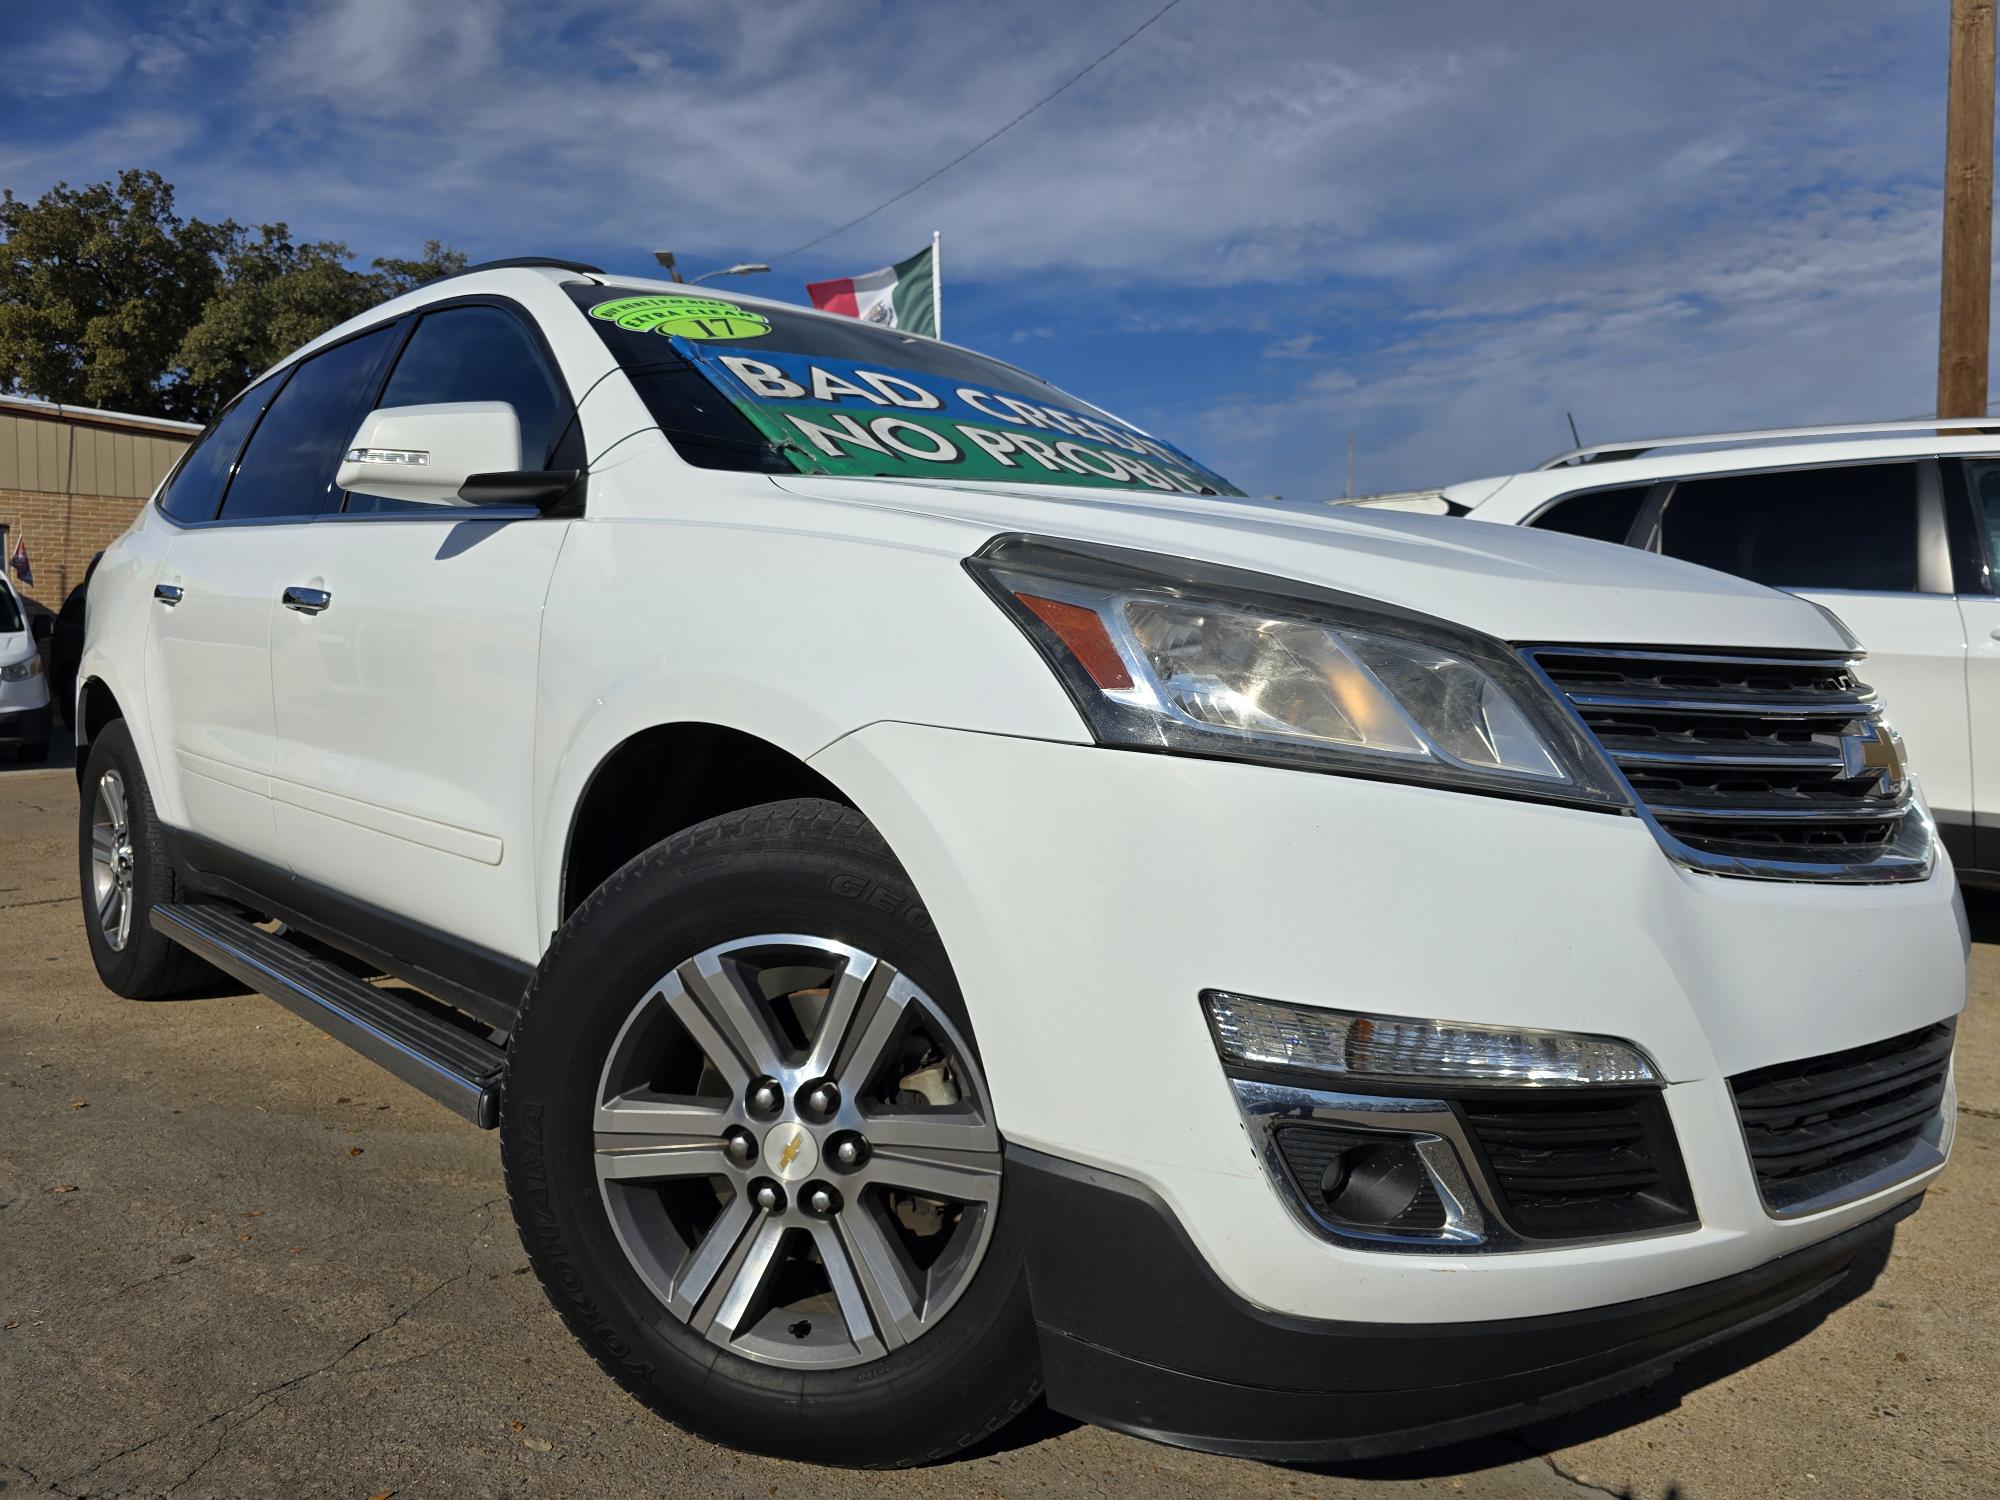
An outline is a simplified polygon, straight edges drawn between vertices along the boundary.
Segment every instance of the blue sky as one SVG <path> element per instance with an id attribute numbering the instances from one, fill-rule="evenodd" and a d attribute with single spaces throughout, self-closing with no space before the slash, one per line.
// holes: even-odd
<path id="1" fill-rule="evenodd" d="M 1568 409 L 1588 440 L 1729 427 L 1926 414 L 1933 408 L 1946 8 L 1945 3 L 1337 3 L 1333 0 L 1185 0 L 1135 42 L 990 148 L 880 216 L 740 287 L 802 302 L 804 281 L 880 267 L 945 234 L 946 330 L 1163 433 L 1256 493 L 1338 495 L 1351 434 L 1358 490 L 1434 484 L 1529 464 L 1566 445 Z M 344 239 L 364 260 L 441 238 L 479 257 L 552 252 L 637 271 L 670 246 L 689 272 L 785 252 L 908 185 L 1040 97 L 1151 14 L 1161 0 L 1019 0 L 1003 5 L 747 0 L 725 3 L 322 0 L 131 5 L 75 0 L 0 10 L 0 182 L 22 197 L 144 166 L 166 174 L 187 214 L 289 223 L 297 237 Z"/>

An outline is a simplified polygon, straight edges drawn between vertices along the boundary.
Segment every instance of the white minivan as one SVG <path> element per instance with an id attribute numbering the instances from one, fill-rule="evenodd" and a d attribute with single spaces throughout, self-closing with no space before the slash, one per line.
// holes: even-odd
<path id="1" fill-rule="evenodd" d="M 980 1440 L 1034 1403 L 1173 1444 L 1302 1461 L 1390 1453 L 1522 1423 L 1654 1377 L 1680 1355 L 1812 1297 L 1917 1206 L 1948 1154 L 1967 937 L 1952 870 L 1851 635 L 1813 604 L 1712 570 L 1547 532 L 1251 499 L 1173 444 L 989 356 L 852 319 L 547 260 L 483 266 L 383 304 L 289 356 L 229 404 L 95 571 L 78 689 L 79 871 L 90 950 L 109 989 L 147 999 L 228 974 L 268 994 L 500 1137 L 508 1191 L 528 1255 L 562 1318 L 614 1379 L 675 1423 L 744 1447 L 857 1466 L 921 1463 Z M 1745 792 L 1714 770 L 1751 764 L 1787 779 L 1783 793 Z"/>

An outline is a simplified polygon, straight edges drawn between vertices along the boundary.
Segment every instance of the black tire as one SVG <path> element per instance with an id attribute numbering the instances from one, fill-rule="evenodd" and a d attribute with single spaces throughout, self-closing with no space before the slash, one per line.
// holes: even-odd
<path id="1" fill-rule="evenodd" d="M 80 791 L 78 849 L 81 905 L 92 958 L 104 985 L 121 997 L 146 1000 L 170 997 L 222 979 L 217 970 L 152 929 L 149 916 L 152 907 L 183 900 L 139 760 L 123 719 L 105 726 L 90 747 Z M 108 773 L 115 773 L 124 789 L 131 856 L 130 917 L 123 948 L 112 947 L 94 897 L 93 829 L 98 791 Z"/>
<path id="2" fill-rule="evenodd" d="M 1009 1220 L 1004 1185 L 982 1258 L 957 1298 L 922 1335 L 867 1364 L 835 1369 L 776 1368 L 710 1342 L 668 1311 L 620 1248 L 594 1172 L 592 1117 L 601 1072 L 628 1013 L 660 976 L 710 947 L 758 933 L 809 933 L 878 954 L 921 986 L 973 1047 L 968 1019 L 946 956 L 915 891 L 874 828 L 855 811 L 823 800 L 770 804 L 711 820 L 658 844 L 620 869 L 566 921 L 541 964 L 512 1040 L 501 1120 L 503 1161 L 517 1227 L 546 1292 L 576 1337 L 628 1392 L 677 1425 L 730 1446 L 815 1462 L 858 1467 L 896 1467 L 937 1460 L 992 1434 L 1032 1404 L 1042 1386 L 1018 1226 Z"/>

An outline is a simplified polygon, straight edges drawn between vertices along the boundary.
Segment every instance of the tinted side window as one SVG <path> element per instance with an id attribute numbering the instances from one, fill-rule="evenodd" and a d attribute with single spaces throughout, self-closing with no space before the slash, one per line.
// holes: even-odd
<path id="1" fill-rule="evenodd" d="M 334 347 L 299 364 L 257 428 L 231 482 L 221 511 L 224 520 L 310 516 L 329 506 L 339 456 L 360 421 L 362 404 L 373 387 L 373 377 L 390 344 L 393 330 L 384 328 Z"/>
<path id="2" fill-rule="evenodd" d="M 262 383 L 241 395 L 187 454 L 160 498 L 160 507 L 170 518 L 183 523 L 213 519 L 231 468 L 249 433 L 282 380 L 283 376 Z"/>
<path id="3" fill-rule="evenodd" d="M 2000 460 L 1966 460 L 1961 467 L 1974 512 L 1984 538 L 1987 558 L 2000 558 Z"/>
<path id="4" fill-rule="evenodd" d="M 1645 499 L 1649 487 L 1638 486 L 1621 489 L 1598 491 L 1571 497 L 1557 502 L 1530 523 L 1536 528 L 1617 543 L 1625 541 Z"/>
<path id="5" fill-rule="evenodd" d="M 546 467 L 563 406 L 559 387 L 528 332 L 511 316 L 495 308 L 469 306 L 442 310 L 425 316 L 411 335 L 376 406 L 382 408 L 454 402 L 505 401 L 513 407 L 520 422 L 522 466 L 531 469 Z M 355 494 L 348 496 L 348 511 L 424 508 L 414 504 Z"/>
<path id="6" fill-rule="evenodd" d="M 1661 552 L 1779 588 L 1913 591 L 1917 583 L 1917 485 L 1914 465 L 1892 464 L 1736 476 L 1678 483 L 1661 518 Z"/>

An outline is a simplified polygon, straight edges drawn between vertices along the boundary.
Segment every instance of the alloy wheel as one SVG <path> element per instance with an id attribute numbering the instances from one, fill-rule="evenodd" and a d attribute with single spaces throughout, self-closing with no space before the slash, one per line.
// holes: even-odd
<path id="1" fill-rule="evenodd" d="M 99 927 L 107 944 L 113 951 L 123 951 L 129 937 L 133 906 L 134 856 L 126 790 L 121 774 L 115 769 L 107 769 L 100 778 L 95 793 L 92 826 L 92 870 L 93 898 Z"/>
<path id="2" fill-rule="evenodd" d="M 771 933 L 725 943 L 689 958 L 654 984 L 624 1021 L 602 1072 L 595 1107 L 594 1163 L 617 1240 L 636 1271 L 674 1317 L 715 1344 L 756 1361 L 831 1369 L 883 1358 L 933 1327 L 970 1283 L 991 1237 L 1001 1183 L 1001 1145 L 978 1064 L 950 1018 L 920 986 L 880 957 L 829 939 Z"/>

